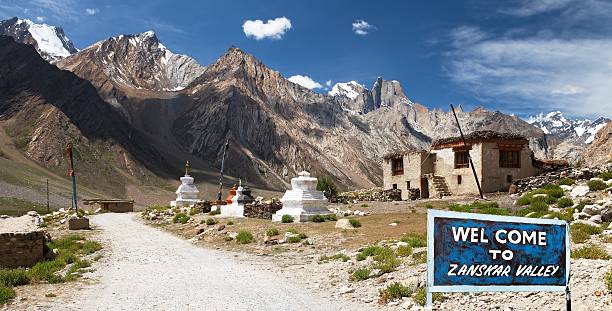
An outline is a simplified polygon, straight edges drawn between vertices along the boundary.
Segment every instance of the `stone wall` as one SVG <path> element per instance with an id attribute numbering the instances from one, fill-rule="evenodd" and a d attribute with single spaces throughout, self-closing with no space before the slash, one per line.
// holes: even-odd
<path id="1" fill-rule="evenodd" d="M 383 159 L 383 177 L 384 189 L 387 190 L 392 189 L 394 184 L 401 192 L 401 200 L 407 200 L 411 199 L 411 193 L 410 189 L 420 189 L 421 176 L 433 172 L 433 166 L 435 156 L 425 151 L 416 151 L 403 154 L 399 154 L 395 158 L 403 158 L 403 174 L 397 175 L 392 175 L 392 164 L 393 158 Z"/>
<path id="2" fill-rule="evenodd" d="M 244 209 L 244 216 L 248 218 L 271 219 L 274 213 L 282 208 L 282 203 L 277 201 L 267 202 L 257 202 L 245 204 Z"/>
<path id="3" fill-rule="evenodd" d="M 18 233 L 0 233 L 0 267 L 6 268 L 27 267 L 32 266 L 42 259 L 44 254 L 45 231 L 33 231 L 32 232 Z"/>
<path id="4" fill-rule="evenodd" d="M 450 193 L 454 195 L 459 194 L 478 194 L 478 188 L 474 179 L 472 169 L 469 167 L 455 169 L 455 154 L 451 148 L 446 148 L 444 149 L 436 150 L 435 174 L 444 177 Z M 469 152 L 480 180 L 482 175 L 482 144 L 474 144 Z M 430 189 L 430 195 L 435 195 L 435 190 L 433 187 L 433 182 L 430 181 L 429 185 Z"/>
<path id="5" fill-rule="evenodd" d="M 520 152 L 520 168 L 508 168 L 500 167 L 499 160 L 500 152 L 496 143 L 483 143 L 483 159 L 481 176 L 479 176 L 481 180 L 482 186 L 484 192 L 495 192 L 500 191 L 504 192 L 508 191 L 511 184 L 516 180 L 535 175 L 537 173 L 532 161 L 531 151 L 526 144 Z"/>

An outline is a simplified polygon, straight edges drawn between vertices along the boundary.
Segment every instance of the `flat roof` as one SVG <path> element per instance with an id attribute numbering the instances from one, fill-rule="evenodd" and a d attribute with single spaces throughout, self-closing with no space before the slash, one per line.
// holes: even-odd
<path id="1" fill-rule="evenodd" d="M 464 135 L 467 144 L 470 144 L 488 141 L 497 140 L 514 141 L 518 141 L 526 143 L 529 141 L 522 135 L 514 133 L 506 133 L 487 130 L 482 131 L 475 131 Z M 439 148 L 445 145 L 453 144 L 458 143 L 463 141 L 460 135 L 456 137 L 451 137 L 438 139 L 433 142 L 431 148 Z"/>

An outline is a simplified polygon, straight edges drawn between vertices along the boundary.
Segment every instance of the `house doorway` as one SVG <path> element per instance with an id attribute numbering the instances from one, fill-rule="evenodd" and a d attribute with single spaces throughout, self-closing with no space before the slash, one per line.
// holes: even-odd
<path id="1" fill-rule="evenodd" d="M 429 198 L 429 192 L 428 179 L 423 177 L 421 178 L 420 187 L 421 197 L 422 199 L 426 199 Z"/>

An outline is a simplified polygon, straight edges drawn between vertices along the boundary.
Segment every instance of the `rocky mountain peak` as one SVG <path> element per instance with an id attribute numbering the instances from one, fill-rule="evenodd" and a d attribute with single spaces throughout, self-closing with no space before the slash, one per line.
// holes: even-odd
<path id="1" fill-rule="evenodd" d="M 163 91 L 178 91 L 183 89 L 204 72 L 205 68 L 201 66 L 191 57 L 179 54 L 175 54 L 163 45 L 153 31 L 147 31 L 140 34 L 115 36 L 106 40 L 100 41 L 78 53 L 67 58 L 58 63 L 60 67 L 74 72 L 78 75 L 92 80 L 91 76 L 94 70 L 99 70 L 115 84 L 124 87 L 142 90 Z"/>
<path id="2" fill-rule="evenodd" d="M 50 62 L 53 62 L 77 52 L 79 52 L 69 38 L 65 34 L 62 28 L 45 24 L 39 24 L 35 23 L 30 20 L 15 17 L 0 22 L 0 34 L 10 36 L 14 38 L 16 42 L 33 45 L 41 57 Z"/>
<path id="3" fill-rule="evenodd" d="M 542 113 L 531 117 L 526 121 L 531 124 L 543 130 L 545 134 L 552 135 L 564 140 L 570 139 L 579 143 L 590 144 L 594 139 L 596 133 L 608 123 L 610 119 L 600 117 L 594 120 L 586 119 L 573 119 L 565 117 L 561 111 L 553 111 L 546 114 Z"/>

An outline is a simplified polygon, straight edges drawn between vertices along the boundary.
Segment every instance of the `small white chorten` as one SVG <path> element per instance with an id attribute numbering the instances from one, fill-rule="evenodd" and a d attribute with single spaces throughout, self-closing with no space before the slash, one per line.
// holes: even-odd
<path id="1" fill-rule="evenodd" d="M 299 176 L 291 179 L 292 189 L 286 191 L 281 200 L 283 207 L 272 216 L 272 220 L 276 222 L 282 221 L 282 215 L 289 215 L 293 217 L 295 222 L 299 222 L 310 221 L 314 215 L 329 215 L 334 214 L 326 208 L 328 201 L 321 191 L 316 190 L 317 178 L 311 177 L 309 172 L 303 171 L 298 174 Z"/>
<path id="2" fill-rule="evenodd" d="M 244 204 L 252 202 L 245 194 L 243 194 L 244 189 L 240 183 L 239 187 L 236 189 L 236 193 L 232 199 L 232 204 L 222 205 L 221 204 L 220 209 L 221 212 L 220 217 L 229 217 L 244 218 Z"/>
<path id="3" fill-rule="evenodd" d="M 193 205 L 199 201 L 198 196 L 199 191 L 194 184 L 194 178 L 189 175 L 189 162 L 187 161 L 185 168 L 185 176 L 181 177 L 181 184 L 176 191 L 177 196 L 176 200 L 170 203 L 172 207 L 182 207 L 189 206 Z"/>

